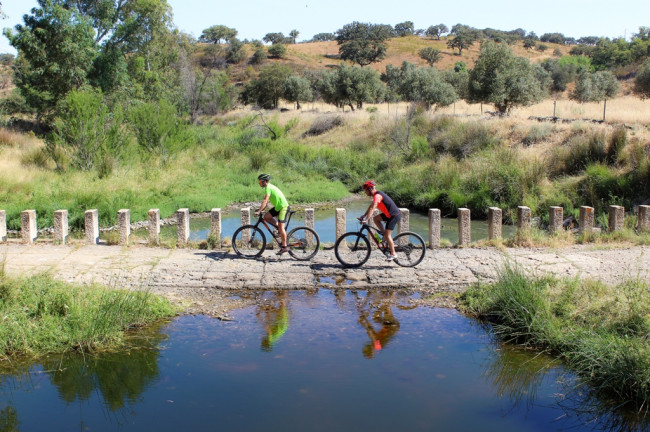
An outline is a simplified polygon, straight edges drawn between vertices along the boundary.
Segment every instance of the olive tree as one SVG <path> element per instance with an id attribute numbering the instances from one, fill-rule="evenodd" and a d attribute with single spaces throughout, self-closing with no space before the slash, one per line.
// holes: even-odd
<path id="1" fill-rule="evenodd" d="M 313 100 L 313 93 L 311 89 L 311 84 L 309 80 L 303 77 L 296 75 L 291 75 L 285 79 L 283 90 L 283 98 L 289 102 L 296 103 L 296 108 L 301 109 L 300 101 L 309 101 Z"/>
<path id="2" fill-rule="evenodd" d="M 511 49 L 503 45 L 492 42 L 486 42 L 482 47 L 478 58 L 470 73 L 468 88 L 468 98 L 470 102 L 493 104 L 500 114 L 508 114 L 514 106 L 527 106 L 542 100 L 547 93 L 550 82 L 547 72 L 537 65 L 532 65 L 527 59 L 515 56 Z"/>
<path id="3" fill-rule="evenodd" d="M 221 42 L 221 40 L 228 41 L 236 37 L 238 33 L 237 30 L 223 25 L 215 25 L 203 30 L 202 34 L 199 38 L 199 41 L 209 43 L 217 44 Z"/>
<path id="4" fill-rule="evenodd" d="M 342 60 L 349 60 L 361 66 L 365 66 L 383 59 L 386 54 L 386 41 L 390 38 L 392 34 L 389 26 L 369 24 L 365 23 L 354 22 L 345 26 L 337 31 L 336 41 L 339 46 L 339 53 Z"/>
<path id="5" fill-rule="evenodd" d="M 431 47 L 427 47 L 420 50 L 419 53 L 420 58 L 424 59 L 431 67 L 440 60 L 441 56 L 441 51 L 437 49 Z"/>
<path id="6" fill-rule="evenodd" d="M 606 100 L 613 98 L 618 94 L 619 85 L 616 79 L 612 73 L 608 71 L 598 71 L 593 73 L 586 71 L 582 71 L 578 76 L 575 83 L 575 88 L 570 94 L 570 98 L 582 103 L 589 102 L 595 102 L 604 101 L 603 120 L 605 122 L 606 112 Z"/>
<path id="7" fill-rule="evenodd" d="M 432 106 L 437 106 L 442 107 L 450 105 L 459 98 L 453 86 L 444 80 L 441 74 L 435 68 L 419 67 L 406 61 L 401 66 L 397 80 L 397 92 L 401 96 L 402 100 L 420 103 L 424 105 L 427 110 Z"/>
<path id="8" fill-rule="evenodd" d="M 343 63 L 336 69 L 332 71 L 327 71 L 323 73 L 317 84 L 318 89 L 324 101 L 340 107 L 347 105 L 354 111 L 355 107 L 359 109 L 363 108 L 363 103 L 368 102 L 375 102 L 381 100 L 385 91 L 385 87 L 381 81 L 378 73 L 372 69 L 355 66 L 349 66 Z"/>

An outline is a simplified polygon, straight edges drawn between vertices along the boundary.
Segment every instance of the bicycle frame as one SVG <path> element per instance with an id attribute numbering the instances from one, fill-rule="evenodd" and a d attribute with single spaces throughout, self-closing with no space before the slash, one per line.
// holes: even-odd
<path id="1" fill-rule="evenodd" d="M 384 238 L 382 231 L 377 228 L 371 225 L 367 222 L 359 222 L 363 225 L 358 232 L 361 235 L 372 240 L 375 244 L 379 250 L 384 250 L 388 245 L 383 245 L 378 241 L 374 235 L 374 231 L 381 236 L 382 242 Z M 368 232 L 368 235 L 364 234 L 364 230 Z"/>
<path id="2" fill-rule="evenodd" d="M 259 227 L 260 223 L 264 225 L 274 242 L 279 246 L 281 246 L 279 239 L 273 235 L 273 229 L 274 228 L 278 228 L 278 226 L 273 224 L 268 223 L 264 218 L 266 212 L 262 212 L 259 214 L 258 221 L 254 225 L 255 228 Z M 287 219 L 285 223 L 285 231 L 288 232 L 289 225 L 292 215 L 297 211 L 287 211 Z M 270 229 L 269 225 L 272 227 Z"/>

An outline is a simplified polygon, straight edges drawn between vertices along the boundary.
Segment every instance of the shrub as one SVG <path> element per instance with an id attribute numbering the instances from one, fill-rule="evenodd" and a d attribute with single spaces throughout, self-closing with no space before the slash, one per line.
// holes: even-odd
<path id="1" fill-rule="evenodd" d="M 57 112 L 53 124 L 53 130 L 46 138 L 47 151 L 56 163 L 58 169 L 65 169 L 63 153 L 65 153 L 74 167 L 84 170 L 89 170 L 93 168 L 103 159 L 109 156 L 118 156 L 128 142 L 123 130 L 123 119 L 121 107 L 117 105 L 110 111 L 101 92 L 94 90 L 70 92 L 57 108 Z"/>
<path id="2" fill-rule="evenodd" d="M 606 160 L 608 164 L 614 164 L 618 162 L 621 154 L 627 143 L 627 132 L 624 127 L 619 127 L 614 131 L 610 137 L 606 152 Z"/>
<path id="3" fill-rule="evenodd" d="M 130 127 L 134 132 L 139 146 L 146 152 L 163 156 L 163 162 L 176 150 L 184 147 L 188 138 L 187 131 L 185 125 L 177 114 L 175 107 L 165 100 L 162 100 L 156 103 L 143 103 L 131 109 L 129 113 Z"/>
<path id="4" fill-rule="evenodd" d="M 268 49 L 269 54 L 271 57 L 278 58 L 282 58 L 286 55 L 287 49 L 286 45 L 282 44 L 272 44 Z"/>
<path id="5" fill-rule="evenodd" d="M 343 125 L 344 122 L 342 117 L 339 114 L 334 116 L 326 116 L 318 117 L 312 124 L 308 131 L 305 132 L 304 136 L 316 136 L 321 135 L 326 132 L 339 126 Z"/>

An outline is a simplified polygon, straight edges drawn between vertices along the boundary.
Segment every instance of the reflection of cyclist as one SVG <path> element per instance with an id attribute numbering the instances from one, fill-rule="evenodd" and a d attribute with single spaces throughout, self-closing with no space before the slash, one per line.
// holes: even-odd
<path id="1" fill-rule="evenodd" d="M 278 301 L 271 304 L 264 305 L 257 313 L 258 318 L 262 320 L 266 333 L 261 342 L 261 349 L 264 351 L 271 351 L 276 342 L 285 334 L 289 326 L 289 312 L 287 306 L 287 293 L 284 291 L 275 294 L 278 296 Z"/>
<path id="2" fill-rule="evenodd" d="M 359 322 L 366 331 L 370 339 L 370 343 L 365 344 L 362 350 L 364 357 L 373 359 L 375 351 L 378 351 L 385 347 L 398 331 L 401 326 L 393 314 L 391 306 L 391 302 L 388 298 L 383 301 L 380 299 L 379 305 L 371 304 L 369 310 L 364 310 L 363 307 L 359 307 L 359 314 L 360 312 Z M 372 311 L 372 321 L 381 324 L 381 328 L 377 331 L 370 321 L 369 316 Z"/>
<path id="3" fill-rule="evenodd" d="M 277 216 L 277 224 L 281 242 L 281 246 L 276 255 L 280 255 L 288 251 L 287 244 L 287 236 L 285 228 L 286 215 L 289 207 L 288 202 L 279 188 L 274 185 L 270 184 L 270 174 L 260 174 L 258 177 L 258 183 L 265 191 L 265 197 L 259 209 L 255 214 L 256 217 L 264 210 L 270 201 L 274 208 L 264 215 L 264 220 L 270 224 L 275 225 L 273 218 Z"/>
<path id="4" fill-rule="evenodd" d="M 392 199 L 386 193 L 375 190 L 375 181 L 368 181 L 362 185 L 364 190 L 367 195 L 372 197 L 372 202 L 365 214 L 359 219 L 363 221 L 367 220 L 372 216 L 375 209 L 378 208 L 381 212 L 373 218 L 375 224 L 382 232 L 383 237 L 389 249 L 390 255 L 386 257 L 389 262 L 396 258 L 394 243 L 391 234 L 397 224 L 401 218 L 401 213 L 399 209 Z M 385 229 L 381 221 L 386 221 Z"/>

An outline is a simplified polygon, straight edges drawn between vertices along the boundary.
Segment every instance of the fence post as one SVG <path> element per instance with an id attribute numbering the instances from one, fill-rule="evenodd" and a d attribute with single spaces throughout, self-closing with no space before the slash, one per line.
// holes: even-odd
<path id="1" fill-rule="evenodd" d="M 400 208 L 401 216 L 402 216 L 399 223 L 399 233 L 406 232 L 410 230 L 410 210 L 407 208 Z M 407 244 L 408 240 L 409 239 L 405 238 L 400 240 L 402 242 L 399 244 L 403 245 Z"/>
<path id="2" fill-rule="evenodd" d="M 7 240 L 7 234 L 6 215 L 6 211 L 4 210 L 0 210 L 0 243 L 8 241 Z"/>
<path id="3" fill-rule="evenodd" d="M 497 207 L 490 207 L 488 210 L 488 239 L 490 240 L 502 237 L 502 210 Z"/>
<path id="4" fill-rule="evenodd" d="M 160 209 L 151 209 L 148 211 L 149 233 L 149 242 L 155 245 L 159 244 L 160 238 Z"/>
<path id="5" fill-rule="evenodd" d="M 251 211 L 250 207 L 246 207 L 241 209 L 241 216 L 240 218 L 241 222 L 241 226 L 248 225 L 250 224 L 250 211 Z M 247 243 L 250 241 L 250 230 L 243 230 L 242 233 L 242 239 L 241 237 L 242 242 Z M 233 237 L 233 241 L 234 243 L 234 239 Z"/>
<path id="6" fill-rule="evenodd" d="M 98 209 L 92 209 L 85 211 L 85 234 L 86 240 L 88 244 L 98 244 L 99 240 Z"/>
<path id="7" fill-rule="evenodd" d="M 550 233 L 557 233 L 562 229 L 563 225 L 563 208 L 558 206 L 551 206 L 549 210 L 549 229 Z"/>
<path id="8" fill-rule="evenodd" d="M 36 210 L 25 210 L 21 212 L 21 234 L 23 243 L 29 244 L 33 243 L 37 237 L 37 231 Z"/>
<path id="9" fill-rule="evenodd" d="M 117 215 L 119 232 L 120 234 L 119 240 L 119 244 L 123 246 L 128 245 L 129 241 L 130 233 L 130 209 L 120 209 Z"/>
<path id="10" fill-rule="evenodd" d="M 531 211 L 529 207 L 525 206 L 518 206 L 518 210 L 517 229 L 518 231 L 525 230 L 529 230 L 531 226 Z"/>
<path id="11" fill-rule="evenodd" d="M 468 245 L 471 241 L 471 214 L 470 209 L 464 208 L 459 208 L 457 214 L 458 219 L 459 245 L 462 246 Z"/>
<path id="12" fill-rule="evenodd" d="M 60 244 L 65 245 L 69 232 L 68 214 L 68 210 L 56 210 L 54 213 L 54 244 Z"/>
<path id="13" fill-rule="evenodd" d="M 314 209 L 312 208 L 306 208 L 305 211 L 305 226 L 309 228 L 314 229 Z M 313 236 L 311 232 L 306 232 L 306 239 L 307 243 L 310 247 L 314 245 L 314 240 Z"/>
<path id="14" fill-rule="evenodd" d="M 650 230 L 650 206 L 646 205 L 639 205 L 638 208 L 637 227 L 639 231 L 645 231 Z"/>
<path id="15" fill-rule="evenodd" d="M 218 248 L 221 247 L 222 217 L 221 212 L 221 208 L 213 208 L 211 211 L 211 228 L 210 235 L 216 239 L 216 245 Z"/>
<path id="16" fill-rule="evenodd" d="M 429 249 L 439 248 L 441 243 L 441 213 L 440 209 L 429 209 L 428 215 L 429 217 Z"/>
<path id="17" fill-rule="evenodd" d="M 613 205 L 609 205 L 609 216 L 608 220 L 609 232 L 613 232 L 624 228 L 624 222 L 625 210 L 623 206 Z"/>
<path id="18" fill-rule="evenodd" d="M 335 213 L 335 233 L 336 239 L 340 238 L 346 231 L 346 208 L 336 208 Z"/>
<path id="19" fill-rule="evenodd" d="M 185 245 L 188 243 L 190 230 L 189 221 L 189 208 L 181 208 L 176 212 L 178 229 L 177 234 L 177 241 L 179 245 Z"/>
<path id="20" fill-rule="evenodd" d="M 579 229 L 579 233 L 589 232 L 593 232 L 594 222 L 594 208 L 587 206 L 581 206 L 580 209 Z"/>

